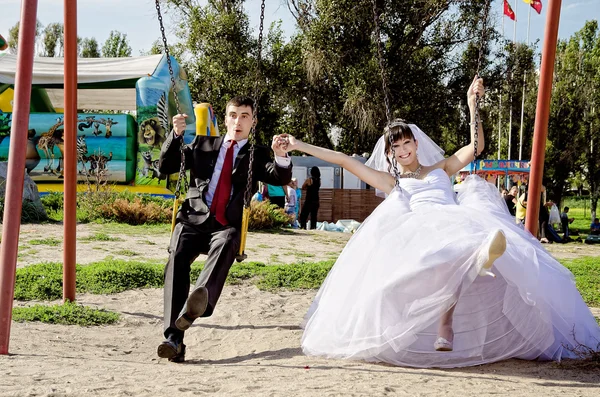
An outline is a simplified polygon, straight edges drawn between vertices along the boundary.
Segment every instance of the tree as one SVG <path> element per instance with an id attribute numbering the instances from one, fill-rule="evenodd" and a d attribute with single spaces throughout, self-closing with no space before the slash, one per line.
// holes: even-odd
<path id="1" fill-rule="evenodd" d="M 99 44 L 94 37 L 90 38 L 83 38 L 81 45 L 81 58 L 99 58 L 100 56 Z"/>
<path id="2" fill-rule="evenodd" d="M 132 52 L 127 39 L 127 35 L 122 33 L 118 31 L 111 31 L 108 39 L 107 39 L 102 47 L 102 57 L 130 57 Z"/>
<path id="3" fill-rule="evenodd" d="M 481 19 L 486 0 L 475 0 L 468 2 L 457 0 L 415 0 L 395 2 L 377 0 L 377 6 L 380 17 L 381 43 L 393 116 L 416 122 L 435 140 L 443 144 L 444 130 L 460 133 L 462 142 L 468 140 L 465 92 L 475 73 L 473 67 L 468 78 L 455 78 L 453 88 L 448 90 L 447 81 L 454 76 L 450 73 L 457 68 L 453 55 L 481 36 Z M 324 101 L 304 108 L 316 110 L 315 122 L 328 130 L 333 126 L 339 127 L 341 132 L 340 149 L 348 153 L 370 151 L 386 123 L 386 118 L 378 55 L 372 4 L 371 0 L 289 0 L 290 8 L 295 16 L 301 31 L 303 63 L 307 79 L 303 84 L 313 86 L 311 92 L 320 92 Z M 484 69 L 487 63 L 488 46 L 484 46 Z M 488 36 L 493 38 L 493 29 L 488 27 Z M 470 51 L 476 61 L 478 54 Z"/>
<path id="4" fill-rule="evenodd" d="M 47 57 L 63 56 L 64 52 L 64 28 L 62 23 L 51 23 L 46 26 L 43 32 L 43 42 L 44 50 L 41 55 Z"/>
<path id="5" fill-rule="evenodd" d="M 7 43 L 9 47 L 9 52 L 12 54 L 16 54 L 18 49 L 19 27 L 19 21 L 14 26 L 9 29 L 9 34 L 7 39 Z M 36 23 L 36 28 L 35 37 L 37 41 L 37 39 L 43 26 L 38 19 Z"/>

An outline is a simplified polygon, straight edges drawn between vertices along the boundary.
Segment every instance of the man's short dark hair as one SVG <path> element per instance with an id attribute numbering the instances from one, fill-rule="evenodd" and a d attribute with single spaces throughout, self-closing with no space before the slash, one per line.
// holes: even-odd
<path id="1" fill-rule="evenodd" d="M 596 222 L 600 221 L 600 219 L 599 218 L 595 218 L 594 221 Z"/>
<path id="2" fill-rule="evenodd" d="M 237 96 L 232 98 L 231 98 L 226 105 L 226 111 L 227 113 L 227 109 L 230 105 L 237 106 L 249 106 L 251 109 L 252 113 L 254 113 L 254 100 L 251 98 L 247 96 Z"/>
<path id="3" fill-rule="evenodd" d="M 569 207 L 567 206 L 564 207 L 564 212 L 568 212 L 569 211 Z"/>

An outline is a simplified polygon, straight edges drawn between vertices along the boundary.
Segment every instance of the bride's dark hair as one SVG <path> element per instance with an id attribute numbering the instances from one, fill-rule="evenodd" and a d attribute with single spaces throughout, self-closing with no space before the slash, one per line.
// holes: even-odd
<path id="1" fill-rule="evenodd" d="M 390 153 L 392 146 L 392 142 L 395 142 L 399 140 L 410 139 L 415 140 L 414 135 L 409 125 L 404 120 L 400 119 L 395 119 L 386 128 L 384 136 L 385 138 L 385 153 Z M 388 163 L 390 173 L 392 168 L 392 164 L 388 156 L 386 154 L 386 159 Z"/>

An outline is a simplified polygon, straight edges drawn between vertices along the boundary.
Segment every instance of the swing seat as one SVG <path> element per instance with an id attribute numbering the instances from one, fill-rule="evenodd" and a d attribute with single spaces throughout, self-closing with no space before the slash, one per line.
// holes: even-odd
<path id="1" fill-rule="evenodd" d="M 240 241 L 240 246 L 236 260 L 237 262 L 241 262 L 247 258 L 247 256 L 245 253 L 245 246 L 247 237 L 249 221 L 250 212 L 250 208 L 246 205 L 243 209 L 242 217 L 242 221 Z"/>

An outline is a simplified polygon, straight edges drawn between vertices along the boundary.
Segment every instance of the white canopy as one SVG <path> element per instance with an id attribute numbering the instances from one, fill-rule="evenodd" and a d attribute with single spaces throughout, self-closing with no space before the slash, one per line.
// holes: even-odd
<path id="1" fill-rule="evenodd" d="M 144 76 L 153 74 L 163 55 L 152 55 L 148 56 L 114 58 L 78 58 L 78 84 L 83 84 L 136 79 Z M 62 85 L 64 80 L 64 58 L 35 57 L 33 68 L 33 85 Z M 5 53 L 0 53 L 0 83 L 7 84 L 14 84 L 17 64 L 17 56 Z"/>

